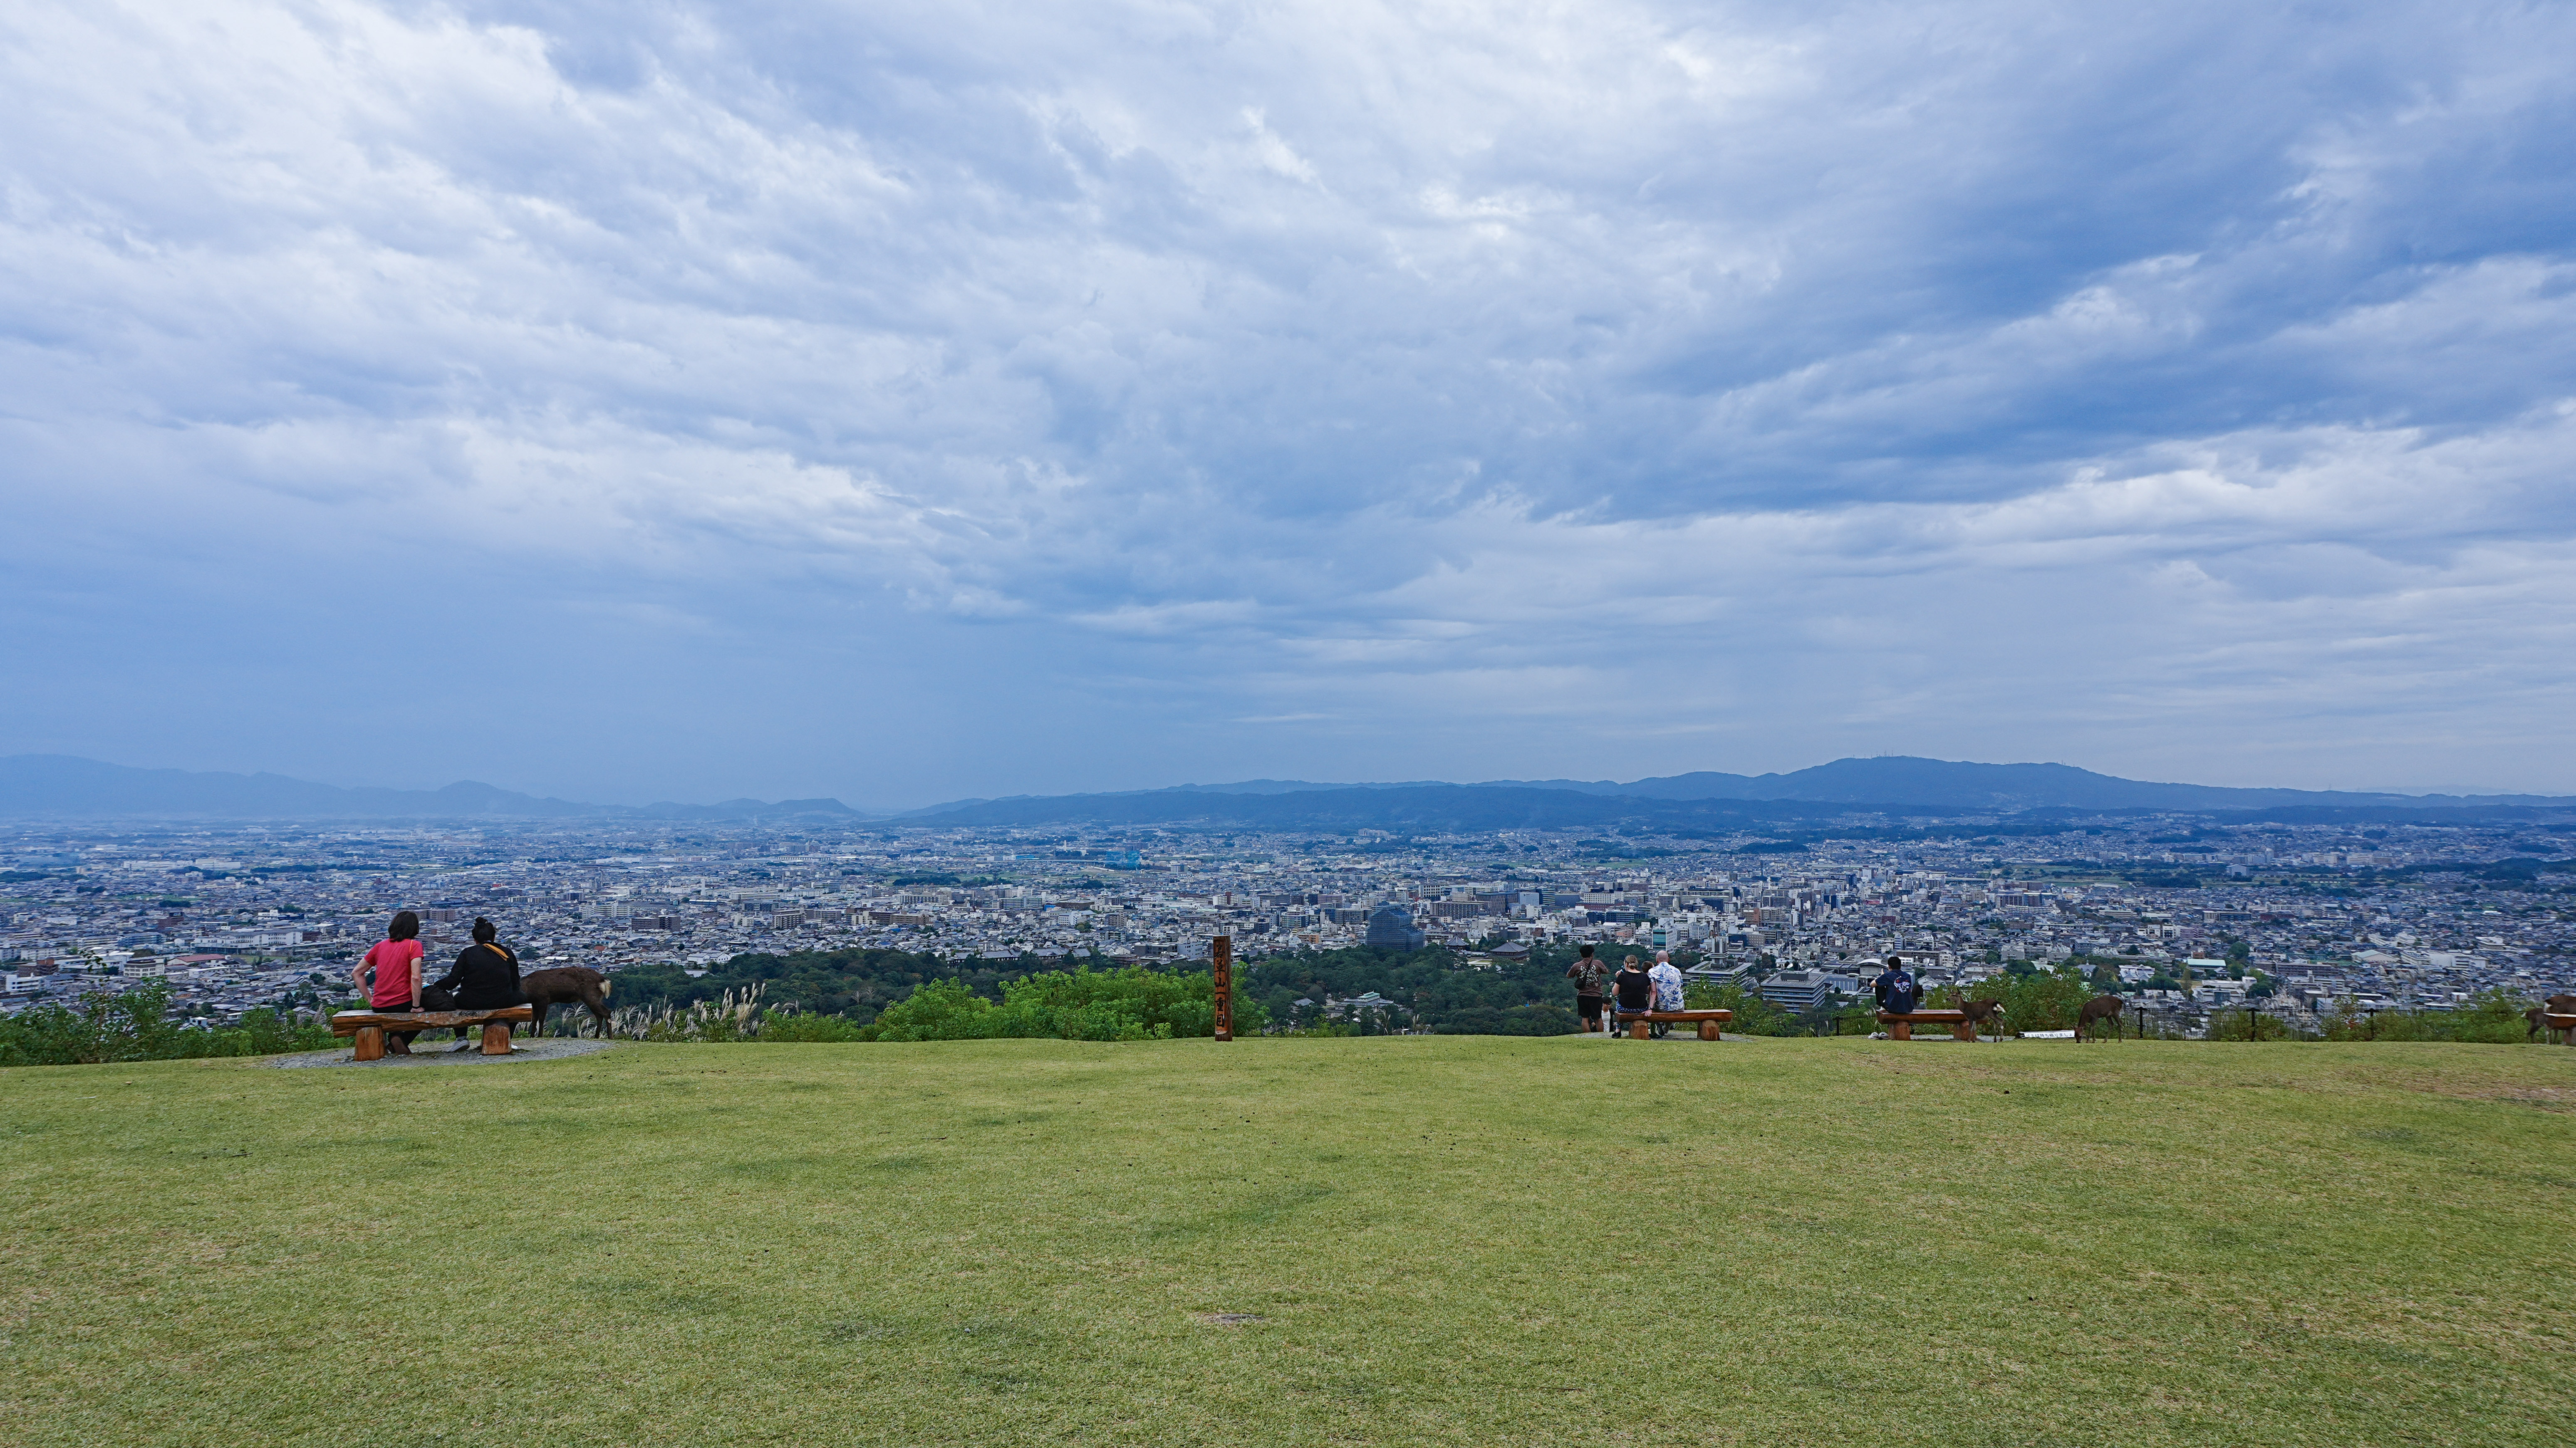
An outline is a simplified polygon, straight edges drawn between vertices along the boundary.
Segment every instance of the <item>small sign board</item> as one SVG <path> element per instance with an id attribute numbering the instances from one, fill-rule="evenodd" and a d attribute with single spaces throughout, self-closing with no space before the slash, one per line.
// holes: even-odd
<path id="1" fill-rule="evenodd" d="M 1229 936 L 1220 935 L 1213 938 L 1211 951 L 1214 1015 L 1214 1038 L 1219 1041 L 1232 1040 L 1231 1019 L 1231 941 Z"/>

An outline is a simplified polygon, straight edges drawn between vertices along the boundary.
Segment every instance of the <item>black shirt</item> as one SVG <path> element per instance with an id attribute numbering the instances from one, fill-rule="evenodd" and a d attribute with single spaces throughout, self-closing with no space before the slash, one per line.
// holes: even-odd
<path id="1" fill-rule="evenodd" d="M 1642 968 L 1629 967 L 1621 970 L 1612 978 L 1620 1010 L 1642 1011 L 1650 1008 L 1652 1000 L 1652 982 L 1647 972 Z"/>
<path id="2" fill-rule="evenodd" d="M 502 946 L 476 944 L 460 953 L 448 974 L 436 983 L 454 990 L 457 1009 L 480 1010 L 527 1003 L 527 999 L 519 984 L 519 972 L 514 955 Z"/>

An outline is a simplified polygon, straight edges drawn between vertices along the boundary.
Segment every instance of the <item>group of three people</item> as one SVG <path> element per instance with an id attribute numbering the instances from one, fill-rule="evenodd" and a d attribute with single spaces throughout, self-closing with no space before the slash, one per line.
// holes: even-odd
<path id="1" fill-rule="evenodd" d="M 374 1011 L 485 1010 L 527 1003 L 515 952 L 497 942 L 497 929 L 490 920 L 477 916 L 471 928 L 472 944 L 459 954 L 445 976 L 424 983 L 424 949 L 419 940 L 420 920 L 416 913 L 405 909 L 391 918 L 386 939 L 369 950 L 352 972 L 352 978 Z M 415 1032 L 387 1032 L 388 1049 L 407 1056 Z M 467 1046 L 461 1026 L 457 1032 L 462 1050 Z"/>
<path id="2" fill-rule="evenodd" d="M 1608 1030 L 1605 1014 L 1605 984 L 1619 1011 L 1678 1011 L 1684 1008 L 1683 975 L 1671 963 L 1668 951 L 1658 950 L 1652 968 L 1642 968 L 1637 955 L 1626 956 L 1621 969 L 1614 973 L 1596 956 L 1593 944 L 1580 945 L 1577 959 L 1565 973 L 1576 982 L 1578 1013 L 1585 1033 Z M 1667 1028 L 1656 1022 L 1652 1032 L 1660 1036 Z"/>
<path id="3" fill-rule="evenodd" d="M 1640 970 L 1637 956 L 1629 955 L 1620 971 L 1611 973 L 1590 944 L 1584 944 L 1566 974 L 1576 981 L 1578 1008 L 1584 1032 L 1605 1031 L 1604 978 L 1615 994 L 1619 1011 L 1678 1011 L 1683 1009 L 1683 978 L 1666 951 L 1657 951 L 1654 967 Z M 1880 1010 L 1903 1014 L 1915 1011 L 1920 999 L 1919 981 L 1905 966 L 1902 954 L 1889 954 L 1883 972 L 1873 982 L 1873 992 Z M 1660 1037 L 1666 1026 L 1657 1022 L 1652 1031 Z"/>

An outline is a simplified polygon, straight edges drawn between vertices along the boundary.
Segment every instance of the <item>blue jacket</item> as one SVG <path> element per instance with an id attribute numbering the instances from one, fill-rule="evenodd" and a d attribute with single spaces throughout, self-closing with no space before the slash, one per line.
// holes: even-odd
<path id="1" fill-rule="evenodd" d="M 1882 973 L 1873 983 L 1874 993 L 1880 1010 L 1896 1014 L 1910 1014 L 1916 1010 L 1919 1000 L 1919 985 L 1911 973 L 1902 969 L 1892 969 Z"/>

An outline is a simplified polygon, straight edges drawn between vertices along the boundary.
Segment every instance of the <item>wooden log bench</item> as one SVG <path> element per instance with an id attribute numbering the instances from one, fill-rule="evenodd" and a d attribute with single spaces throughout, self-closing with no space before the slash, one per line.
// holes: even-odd
<path id="1" fill-rule="evenodd" d="M 1947 1026 L 1956 1040 L 1976 1041 L 1975 1025 L 1962 1009 L 1932 1009 L 1905 1013 L 1879 1012 L 1876 1019 L 1888 1029 L 1891 1040 L 1912 1040 L 1912 1027 L 1917 1024 Z"/>
<path id="2" fill-rule="evenodd" d="M 410 1011 L 362 1010 L 334 1012 L 329 1025 L 335 1035 L 355 1038 L 354 1060 L 362 1062 L 382 1059 L 386 1054 L 386 1032 L 481 1026 L 481 1055 L 510 1054 L 512 1023 L 533 1020 L 535 1011 L 527 1004 L 482 1010 Z"/>
<path id="3" fill-rule="evenodd" d="M 2558 1045 L 2576 1046 L 2576 1013 L 2544 1012 L 2540 1018 L 2543 1031 L 2556 1033 Z"/>
<path id="4" fill-rule="evenodd" d="M 1633 1039 L 1650 1039 L 1650 1026 L 1655 1023 L 1696 1023 L 1698 1039 L 1715 1042 L 1721 1038 L 1720 1026 L 1732 1019 L 1733 1011 L 1722 1009 L 1686 1010 L 1677 1011 L 1639 1011 L 1619 1010 L 1614 1013 L 1619 1021 L 1630 1023 L 1630 1034 Z"/>

